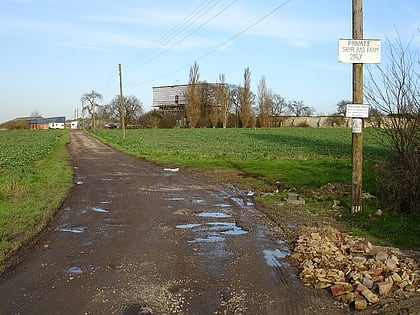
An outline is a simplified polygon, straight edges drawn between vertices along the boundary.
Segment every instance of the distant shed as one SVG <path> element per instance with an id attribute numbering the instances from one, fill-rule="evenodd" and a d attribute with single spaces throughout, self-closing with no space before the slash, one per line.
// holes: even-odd
<path id="1" fill-rule="evenodd" d="M 53 117 L 45 118 L 39 117 L 31 119 L 28 120 L 30 127 L 31 130 L 35 130 L 54 129 L 65 129 L 65 119 L 64 115 L 59 117 Z"/>
<path id="2" fill-rule="evenodd" d="M 174 85 L 170 86 L 163 86 L 153 87 L 153 107 L 157 107 L 162 114 L 185 114 L 185 109 L 186 101 L 184 96 L 187 89 L 188 85 Z"/>

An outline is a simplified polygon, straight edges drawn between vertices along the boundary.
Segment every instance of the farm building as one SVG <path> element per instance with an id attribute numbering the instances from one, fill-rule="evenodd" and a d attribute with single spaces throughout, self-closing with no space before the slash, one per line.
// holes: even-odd
<path id="1" fill-rule="evenodd" d="M 187 83 L 183 85 L 161 86 L 157 87 L 153 87 L 153 107 L 156 107 L 163 115 L 168 114 L 178 114 L 181 116 L 185 117 L 185 107 L 187 104 L 185 97 L 185 94 L 188 87 Z M 204 82 L 200 83 L 202 91 L 202 114 L 204 114 L 206 108 L 216 106 L 215 96 L 215 91 L 216 83 L 210 83 Z"/>
<path id="2" fill-rule="evenodd" d="M 162 114 L 178 114 L 185 115 L 185 107 L 186 103 L 184 95 L 188 85 L 174 85 L 172 86 L 165 86 L 153 87 L 153 107 L 157 107 Z"/>
<path id="3" fill-rule="evenodd" d="M 65 118 L 66 117 L 63 116 L 59 117 L 55 117 L 45 118 L 39 117 L 33 118 L 28 120 L 30 127 L 31 130 L 35 130 L 54 129 L 65 129 Z"/>

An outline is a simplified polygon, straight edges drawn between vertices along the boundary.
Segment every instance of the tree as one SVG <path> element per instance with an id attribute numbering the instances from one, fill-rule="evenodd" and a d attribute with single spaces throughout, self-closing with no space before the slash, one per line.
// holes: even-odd
<path id="1" fill-rule="evenodd" d="M 100 105 L 96 103 L 98 100 L 102 100 L 102 95 L 97 92 L 93 90 L 91 92 L 83 94 L 81 98 L 81 102 L 83 107 L 82 110 L 83 112 L 88 111 L 91 117 L 91 125 L 93 129 L 96 129 L 96 115 L 97 107 Z"/>
<path id="2" fill-rule="evenodd" d="M 232 106 L 230 89 L 226 83 L 226 78 L 224 74 L 219 74 L 219 82 L 217 82 L 216 89 L 216 96 L 217 104 L 219 105 L 220 109 L 220 117 L 222 122 L 223 128 L 227 128 L 228 119 L 230 110 Z"/>
<path id="3" fill-rule="evenodd" d="M 260 123 L 261 127 L 269 127 L 271 122 L 271 118 L 273 115 L 273 98 L 271 90 L 267 88 L 266 80 L 265 76 L 262 76 L 258 85 L 257 100 L 258 98 L 258 111 L 260 119 Z"/>
<path id="4" fill-rule="evenodd" d="M 277 94 L 274 94 L 272 98 L 273 111 L 273 115 L 276 116 L 281 116 L 286 111 L 287 107 L 287 103 L 285 98 Z"/>
<path id="5" fill-rule="evenodd" d="M 239 117 L 243 128 L 249 127 L 251 123 L 252 113 L 253 96 L 251 90 L 251 73 L 249 67 L 244 69 L 243 80 L 243 85 L 239 92 L 240 92 L 239 99 Z"/>
<path id="6" fill-rule="evenodd" d="M 379 112 L 384 114 L 388 117 L 381 119 L 381 128 L 377 128 L 383 144 L 392 152 L 381 165 L 378 189 L 380 199 L 383 207 L 399 213 L 409 213 L 420 212 L 420 193 L 420 94 L 418 66 L 420 62 L 418 52 L 408 44 L 404 44 L 398 36 L 396 43 L 392 43 L 387 39 L 386 44 L 386 55 L 388 62 L 383 65 L 379 64 L 368 68 L 368 80 L 365 91 L 366 98 L 371 106 Z"/>
<path id="7" fill-rule="evenodd" d="M 135 96 L 132 95 L 127 97 L 123 95 L 124 105 L 124 121 L 126 125 L 136 125 L 140 117 L 143 113 L 143 109 L 142 102 Z M 114 98 L 107 107 L 109 114 L 110 119 L 116 121 L 121 121 L 121 115 L 120 96 L 118 95 L 114 97 Z"/>
<path id="8" fill-rule="evenodd" d="M 352 104 L 352 101 L 346 100 L 342 100 L 338 102 L 336 106 L 337 106 L 337 110 L 335 114 L 341 116 L 345 116 L 346 112 L 346 109 L 348 104 Z"/>
<path id="9" fill-rule="evenodd" d="M 193 62 L 195 63 L 190 67 L 189 80 L 184 96 L 186 101 L 185 109 L 186 115 L 191 127 L 196 127 L 199 120 L 201 116 L 201 100 L 202 96 L 201 87 L 199 80 L 199 66 L 197 62 Z"/>
<path id="10" fill-rule="evenodd" d="M 305 116 L 309 116 L 313 115 L 314 111 L 314 109 L 308 106 L 305 106 L 303 101 L 297 101 L 293 100 L 295 101 L 290 101 L 287 106 L 290 112 L 297 117 Z"/>

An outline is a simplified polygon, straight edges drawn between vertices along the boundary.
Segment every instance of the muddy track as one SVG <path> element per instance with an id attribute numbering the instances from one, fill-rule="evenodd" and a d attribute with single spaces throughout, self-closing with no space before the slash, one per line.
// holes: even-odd
<path id="1" fill-rule="evenodd" d="M 277 226 L 258 211 L 252 201 L 252 193 L 240 190 L 233 186 L 219 186 L 211 184 L 175 169 L 169 169 L 117 152 L 82 132 L 73 132 L 68 146 L 75 172 L 75 187 L 57 214 L 56 223 L 43 233 L 33 253 L 22 263 L 3 277 L 0 286 L 0 314 L 181 314 L 315 314 L 320 313 L 339 314 L 343 312 L 330 298 L 303 286 L 296 277 L 296 272 L 284 259 L 289 251 L 285 237 Z"/>

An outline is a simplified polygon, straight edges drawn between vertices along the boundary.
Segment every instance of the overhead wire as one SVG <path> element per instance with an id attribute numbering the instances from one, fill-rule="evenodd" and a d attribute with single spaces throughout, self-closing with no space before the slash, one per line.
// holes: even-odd
<path id="1" fill-rule="evenodd" d="M 183 42 L 201 29 L 213 20 L 220 15 L 238 1 L 239 0 L 234 0 L 220 10 L 192 31 L 183 37 L 171 46 L 163 50 L 157 55 L 150 59 L 148 62 L 152 61 L 156 59 Z M 217 3 L 220 2 L 219 0 Z"/>
<path id="2" fill-rule="evenodd" d="M 179 23 L 173 27 L 156 41 L 139 57 L 137 61 L 136 61 L 131 64 L 136 64 L 140 62 L 145 61 L 148 57 L 152 55 L 162 47 L 170 45 L 170 42 L 174 40 L 179 35 L 187 29 L 215 7 L 215 6 L 223 0 L 213 1 L 215 0 L 207 0 L 197 7 L 190 13 Z M 152 57 L 152 60 L 156 59 L 156 57 Z M 173 47 L 173 45 L 169 47 Z"/>
<path id="3" fill-rule="evenodd" d="M 286 0 L 262 17 L 256 21 L 252 23 L 236 34 L 224 42 L 195 59 L 195 61 L 201 60 L 215 52 L 235 39 L 266 19 L 272 15 L 287 4 L 293 0 Z M 191 62 L 170 72 L 164 75 L 158 77 L 154 79 L 141 82 L 137 84 L 129 84 L 132 85 L 142 85 L 154 82 L 160 80 L 176 73 L 187 68 L 191 65 Z"/>

